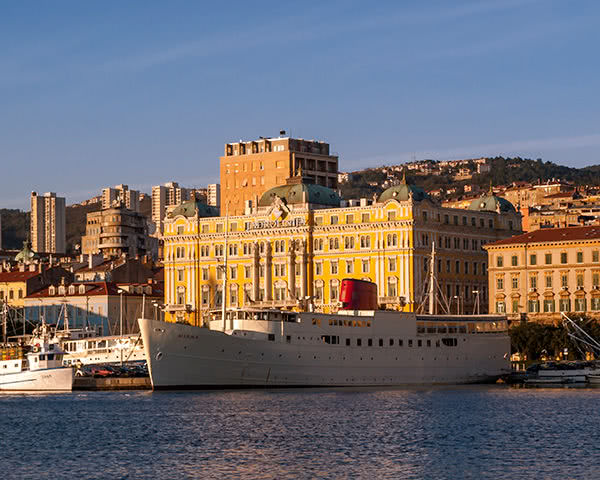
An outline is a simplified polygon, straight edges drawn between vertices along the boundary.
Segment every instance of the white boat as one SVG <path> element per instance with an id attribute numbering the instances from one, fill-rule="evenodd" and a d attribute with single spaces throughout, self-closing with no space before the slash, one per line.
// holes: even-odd
<path id="1" fill-rule="evenodd" d="M 600 365 L 597 365 L 593 362 L 577 362 L 560 365 L 562 364 L 557 364 L 549 368 L 541 368 L 537 373 L 538 379 L 555 380 L 564 380 L 577 383 L 585 383 L 590 375 L 600 375 Z"/>
<path id="2" fill-rule="evenodd" d="M 98 336 L 97 331 L 92 328 L 60 329 L 56 326 L 49 325 L 50 330 L 63 351 L 63 365 L 68 366 L 73 366 L 107 363 L 123 363 L 145 361 L 145 354 L 140 334 L 104 336 Z M 9 340 L 30 344 L 35 341 L 31 335 L 22 335 L 9 338 Z"/>
<path id="3" fill-rule="evenodd" d="M 587 383 L 589 376 L 600 375 L 600 364 L 589 361 L 573 361 L 571 362 L 551 362 L 534 365 L 527 370 L 528 376 L 526 382 L 531 384 L 535 383 L 539 384 L 546 383 Z"/>
<path id="4" fill-rule="evenodd" d="M 0 360 L 0 391 L 72 391 L 74 372 L 73 368 L 63 366 L 63 351 L 45 323 L 41 325 L 39 333 L 31 338 L 31 344 L 5 344 L 2 348 L 2 360 Z"/>
<path id="5" fill-rule="evenodd" d="M 62 338 L 61 345 L 65 352 L 64 361 L 64 365 L 85 365 L 105 363 L 119 363 L 136 362 L 145 360 L 145 354 L 140 333 L 135 335 L 113 336 L 88 336 L 81 338 L 75 335 Z"/>
<path id="6" fill-rule="evenodd" d="M 461 384 L 493 381 L 510 371 L 510 344 L 505 317 L 489 315 L 466 316 L 450 315 L 423 315 L 391 311 L 375 311 L 341 310 L 336 314 L 271 310 L 237 310 L 227 312 L 223 322 L 218 316 L 204 327 L 146 319 L 139 320 L 152 385 L 154 389 L 252 387 L 370 386 L 441 384 Z"/>

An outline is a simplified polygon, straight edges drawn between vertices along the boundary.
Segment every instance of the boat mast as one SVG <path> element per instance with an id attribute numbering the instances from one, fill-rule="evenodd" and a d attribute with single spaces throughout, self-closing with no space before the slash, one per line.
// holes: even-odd
<path id="1" fill-rule="evenodd" d="M 222 312 L 223 330 L 225 333 L 226 327 L 226 305 L 227 295 L 226 290 L 227 286 L 228 262 L 228 227 L 229 223 L 228 214 L 228 203 L 226 206 L 226 211 L 225 226 L 224 230 L 225 234 L 224 241 L 224 254 L 223 271 L 222 294 Z"/>
<path id="2" fill-rule="evenodd" d="M 429 314 L 435 314 L 435 304 L 434 293 L 435 271 L 435 243 L 433 240 L 432 247 L 430 265 L 429 291 Z"/>
<path id="3" fill-rule="evenodd" d="M 64 328 L 67 333 L 70 329 L 69 328 L 69 323 L 68 310 L 66 298 L 63 300 L 64 316 Z"/>
<path id="4" fill-rule="evenodd" d="M 7 320 L 8 312 L 7 303 L 5 300 L 2 304 L 2 318 L 3 338 L 3 343 L 6 344 L 7 342 Z"/>

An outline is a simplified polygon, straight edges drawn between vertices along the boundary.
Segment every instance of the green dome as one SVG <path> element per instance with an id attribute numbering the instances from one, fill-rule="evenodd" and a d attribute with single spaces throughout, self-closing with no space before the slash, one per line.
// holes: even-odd
<path id="1" fill-rule="evenodd" d="M 170 212 L 169 217 L 172 218 L 181 215 L 185 217 L 192 217 L 196 216 L 196 209 L 198 212 L 198 217 L 211 217 L 218 216 L 219 212 L 217 208 L 213 206 L 210 206 L 202 202 L 193 200 L 189 200 L 180 204 Z"/>
<path id="2" fill-rule="evenodd" d="M 29 241 L 24 241 L 22 250 L 16 255 L 15 260 L 20 263 L 28 263 L 36 257 L 35 253 L 31 250 L 31 245 Z"/>
<path id="3" fill-rule="evenodd" d="M 258 203 L 258 207 L 267 207 L 272 205 L 276 196 L 280 197 L 287 205 L 305 203 L 329 206 L 339 207 L 341 200 L 337 192 L 327 187 L 315 184 L 299 183 L 298 184 L 277 186 L 265 192 L 261 197 Z"/>
<path id="4" fill-rule="evenodd" d="M 425 199 L 429 199 L 429 195 L 420 187 L 413 185 L 408 185 L 405 183 L 401 183 L 401 184 L 393 186 L 387 189 L 380 195 L 379 202 L 383 203 L 391 199 L 395 199 L 399 201 L 407 201 L 412 194 L 413 200 L 419 202 Z"/>
<path id="5" fill-rule="evenodd" d="M 505 199 L 491 194 L 489 194 L 481 197 L 472 201 L 469 207 L 469 210 L 483 211 L 498 212 L 514 212 L 516 211 L 512 203 Z"/>

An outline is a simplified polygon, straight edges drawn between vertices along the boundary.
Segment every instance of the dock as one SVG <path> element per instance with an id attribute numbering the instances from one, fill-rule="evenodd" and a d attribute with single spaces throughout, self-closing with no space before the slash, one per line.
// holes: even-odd
<path id="1" fill-rule="evenodd" d="M 151 382 L 149 377 L 113 377 L 105 378 L 83 377 L 76 377 L 74 381 L 73 388 L 74 391 L 102 391 L 125 390 L 152 390 Z"/>

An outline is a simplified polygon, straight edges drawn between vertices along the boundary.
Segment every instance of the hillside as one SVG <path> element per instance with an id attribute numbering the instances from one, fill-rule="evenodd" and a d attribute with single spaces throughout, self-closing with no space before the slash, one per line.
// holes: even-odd
<path id="1" fill-rule="evenodd" d="M 1 222 L 2 226 L 2 245 L 3 249 L 11 250 L 20 249 L 27 238 L 27 234 L 29 227 L 29 214 L 30 213 L 15 209 L 0 209 Z"/>
<path id="2" fill-rule="evenodd" d="M 81 244 L 81 237 L 85 235 L 86 221 L 86 215 L 89 213 L 100 210 L 102 204 L 98 202 L 87 205 L 79 205 L 79 204 L 68 206 L 66 209 L 66 245 L 67 253 L 75 253 L 75 246 Z"/>
<path id="3" fill-rule="evenodd" d="M 551 162 L 544 162 L 540 159 L 536 160 L 517 158 L 493 157 L 489 159 L 491 166 L 490 173 L 477 173 L 477 167 L 474 161 L 465 161 L 461 168 L 448 166 L 439 167 L 440 162 L 429 160 L 417 163 L 428 165 L 420 171 L 409 169 L 408 165 L 388 166 L 367 169 L 349 173 L 347 181 L 340 182 L 339 186 L 343 198 L 347 199 L 356 198 L 371 198 L 374 194 L 378 195 L 388 187 L 401 181 L 402 176 L 406 171 L 406 179 L 408 183 L 417 185 L 428 191 L 436 190 L 441 188 L 456 187 L 456 192 L 451 196 L 457 196 L 461 194 L 465 185 L 475 185 L 485 190 L 491 183 L 495 186 L 508 185 L 514 182 L 533 182 L 560 179 L 578 186 L 586 185 L 591 186 L 600 185 L 600 165 L 591 166 L 579 169 L 558 165 Z M 460 179 L 459 171 L 463 171 L 470 178 Z M 432 172 L 427 174 L 423 170 Z"/>

